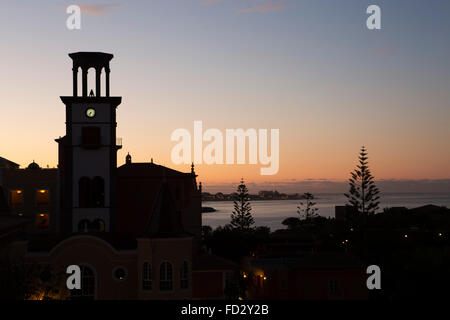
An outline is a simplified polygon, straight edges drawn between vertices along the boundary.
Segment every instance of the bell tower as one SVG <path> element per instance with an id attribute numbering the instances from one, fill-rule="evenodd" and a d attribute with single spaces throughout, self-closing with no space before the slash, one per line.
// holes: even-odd
<path id="1" fill-rule="evenodd" d="M 117 152 L 121 147 L 121 142 L 116 137 L 116 109 L 121 102 L 122 97 L 110 97 L 110 69 L 109 64 L 114 55 L 98 52 L 79 52 L 69 54 L 73 62 L 73 95 L 60 97 L 65 106 L 66 116 L 66 136 L 55 140 L 59 143 L 59 164 L 61 195 L 60 225 L 61 231 L 65 233 L 78 232 L 98 232 L 115 230 L 116 202 L 116 186 Z M 95 95 L 92 89 L 88 96 L 88 71 L 95 71 Z M 101 72 L 105 72 L 105 91 L 103 96 L 101 90 Z M 78 95 L 78 74 L 81 70 L 81 96 Z"/>

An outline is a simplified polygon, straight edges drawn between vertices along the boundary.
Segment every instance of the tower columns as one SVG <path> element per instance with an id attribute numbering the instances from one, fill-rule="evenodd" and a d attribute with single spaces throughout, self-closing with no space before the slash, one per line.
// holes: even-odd
<path id="1" fill-rule="evenodd" d="M 96 68 L 96 96 L 99 97 L 101 96 L 101 74 L 102 68 L 100 67 L 98 68 Z"/>
<path id="2" fill-rule="evenodd" d="M 75 66 L 72 68 L 73 72 L 73 96 L 76 97 L 78 96 L 78 67 Z"/>
<path id="3" fill-rule="evenodd" d="M 110 69 L 108 65 L 106 68 L 105 66 L 106 78 L 106 97 L 109 97 L 110 95 Z"/>
<path id="4" fill-rule="evenodd" d="M 83 97 L 87 97 L 88 83 L 88 70 L 84 68 L 82 70 L 82 95 Z"/>

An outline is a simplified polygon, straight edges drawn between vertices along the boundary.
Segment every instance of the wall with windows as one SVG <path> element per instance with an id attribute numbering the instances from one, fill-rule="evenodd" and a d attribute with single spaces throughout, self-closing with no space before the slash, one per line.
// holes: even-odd
<path id="1" fill-rule="evenodd" d="M 39 254 L 29 253 L 26 257 L 28 261 L 51 265 L 55 273 L 65 273 L 67 266 L 74 264 L 81 266 L 82 270 L 82 290 L 71 292 L 71 299 L 163 299 L 192 299 L 192 251 L 193 237 L 175 238 L 161 238 L 155 239 L 143 238 L 137 239 L 137 247 L 133 249 L 117 249 L 101 238 L 89 235 L 75 235 L 61 242 L 48 252 L 44 254 L 39 250 Z"/>
<path id="2" fill-rule="evenodd" d="M 75 291 L 71 292 L 71 298 L 76 300 L 93 299 L 111 300 L 134 299 L 138 299 L 137 292 L 138 276 L 136 267 L 137 253 L 135 249 L 125 250 L 118 250 L 105 241 L 100 238 L 88 235 L 77 235 L 69 238 L 63 241 L 58 244 L 46 254 L 38 253 L 40 254 L 28 253 L 26 258 L 30 262 L 36 262 L 51 265 L 55 273 L 65 274 L 67 266 L 75 264 L 80 266 L 82 270 L 82 290 Z"/>
<path id="3" fill-rule="evenodd" d="M 2 184 L 6 199 L 11 210 L 12 214 L 28 218 L 32 221 L 26 228 L 25 232 L 38 233 L 57 231 L 58 208 L 57 169 L 49 169 L 45 168 L 35 169 L 28 169 L 9 169 L 3 170 L 3 175 Z"/>
<path id="4" fill-rule="evenodd" d="M 138 239 L 138 261 L 139 287 L 139 299 L 188 299 L 192 297 L 192 261 L 193 237 L 184 237 L 182 238 L 160 238 L 156 239 L 144 238 Z"/>

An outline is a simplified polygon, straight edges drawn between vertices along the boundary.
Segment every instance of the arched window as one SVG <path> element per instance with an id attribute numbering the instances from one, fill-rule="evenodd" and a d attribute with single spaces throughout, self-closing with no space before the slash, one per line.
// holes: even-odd
<path id="1" fill-rule="evenodd" d="M 180 269 L 180 288 L 183 289 L 187 289 L 189 286 L 189 279 L 188 281 L 189 275 L 189 266 L 187 261 L 184 261 Z"/>
<path id="2" fill-rule="evenodd" d="M 93 270 L 89 266 L 81 265 L 81 289 L 76 289 L 70 290 L 70 295 L 72 300 L 93 300 L 95 297 L 95 275 Z"/>
<path id="3" fill-rule="evenodd" d="M 93 93 L 94 91 L 94 96 L 96 92 L 96 71 L 94 67 L 91 67 L 87 70 L 88 72 L 87 91 L 88 97 L 92 89 Z"/>
<path id="4" fill-rule="evenodd" d="M 101 74 L 100 75 L 100 84 L 101 96 L 106 96 L 106 68 L 104 67 L 100 69 Z"/>
<path id="5" fill-rule="evenodd" d="M 104 207 L 104 192 L 105 186 L 104 179 L 100 177 L 95 177 L 92 182 L 92 207 Z"/>
<path id="6" fill-rule="evenodd" d="M 76 88 L 76 96 L 81 96 L 82 94 L 82 71 L 81 67 L 77 67 L 76 70 L 77 81 L 76 82 L 76 87 L 74 82 L 74 91 Z"/>
<path id="7" fill-rule="evenodd" d="M 92 226 L 91 226 L 93 231 L 105 232 L 105 223 L 104 221 L 100 219 L 97 219 L 93 221 Z"/>
<path id="8" fill-rule="evenodd" d="M 169 291 L 173 289 L 173 271 L 172 264 L 169 262 L 163 262 L 160 267 L 160 281 L 159 285 L 160 287 L 160 291 Z"/>
<path id="9" fill-rule="evenodd" d="M 146 262 L 143 265 L 142 281 L 143 281 L 142 285 L 142 289 L 146 291 L 152 290 L 152 266 L 150 263 Z"/>
<path id="10" fill-rule="evenodd" d="M 79 207 L 80 207 L 84 208 L 89 207 L 90 202 L 91 186 L 91 182 L 89 178 L 87 177 L 81 177 L 79 181 Z"/>
<path id="11" fill-rule="evenodd" d="M 90 221 L 86 219 L 82 219 L 84 220 L 79 221 L 78 226 L 78 231 L 81 232 L 86 232 L 90 231 L 91 227 Z"/>

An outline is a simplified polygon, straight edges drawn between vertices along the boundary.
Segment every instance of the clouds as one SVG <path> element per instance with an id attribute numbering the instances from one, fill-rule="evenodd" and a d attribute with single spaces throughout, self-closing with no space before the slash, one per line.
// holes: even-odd
<path id="1" fill-rule="evenodd" d="M 119 5 L 119 3 L 112 3 L 110 4 L 106 4 L 86 5 L 80 5 L 81 12 L 89 15 L 98 16 L 104 16 L 110 9 Z"/>
<path id="2" fill-rule="evenodd" d="M 238 15 L 239 14 L 254 13 L 258 13 L 262 14 L 272 12 L 282 11 L 289 8 L 293 6 L 293 5 L 289 3 L 285 0 L 251 0 L 250 3 L 246 0 L 247 6 L 237 10 Z M 224 2 L 224 0 L 203 0 L 202 5 L 212 5 Z"/>
<path id="3" fill-rule="evenodd" d="M 234 2 L 242 5 L 244 2 L 245 6 L 239 9 L 237 9 L 236 13 L 241 14 L 257 13 L 264 14 L 264 13 L 282 11 L 294 6 L 292 4 L 287 2 L 287 0 L 250 0 L 248 1 L 238 1 Z M 120 5 L 120 3 L 105 3 L 103 4 L 91 4 L 79 5 L 82 13 L 98 17 L 106 15 L 111 9 Z M 212 5 L 216 5 L 225 2 L 225 0 L 203 0 L 201 4 L 207 6 Z"/>
<path id="4" fill-rule="evenodd" d="M 263 3 L 257 4 L 253 6 L 239 10 L 238 13 L 242 14 L 245 13 L 259 13 L 263 14 L 269 12 L 271 12 L 282 11 L 291 7 L 292 7 L 292 5 L 287 3 L 284 1 L 264 1 Z"/>

